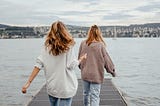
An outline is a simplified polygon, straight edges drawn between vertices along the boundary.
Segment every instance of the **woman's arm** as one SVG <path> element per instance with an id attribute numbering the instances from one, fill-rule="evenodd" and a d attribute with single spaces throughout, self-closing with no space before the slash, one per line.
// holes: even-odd
<path id="1" fill-rule="evenodd" d="M 106 49 L 104 48 L 106 47 L 102 47 L 102 52 L 105 63 L 104 66 L 107 72 L 111 74 L 112 74 L 113 78 L 114 77 L 116 76 L 115 69 L 114 65 Z"/>
<path id="2" fill-rule="evenodd" d="M 83 54 L 78 60 L 80 64 L 81 62 L 81 61 L 87 58 L 87 53 Z"/>
<path id="3" fill-rule="evenodd" d="M 31 83 L 37 75 L 39 73 L 40 69 L 36 67 L 35 66 L 28 80 L 24 86 L 22 88 L 22 93 L 26 93 L 27 89 L 30 85 Z"/>
<path id="4" fill-rule="evenodd" d="M 67 62 L 67 67 L 69 70 L 73 70 L 75 67 L 79 65 L 81 61 L 87 58 L 87 54 L 86 53 L 81 56 L 80 56 L 78 60 L 77 59 L 75 55 L 75 53 L 73 48 L 73 46 L 67 54 L 66 61 L 67 59 L 66 64 Z"/>

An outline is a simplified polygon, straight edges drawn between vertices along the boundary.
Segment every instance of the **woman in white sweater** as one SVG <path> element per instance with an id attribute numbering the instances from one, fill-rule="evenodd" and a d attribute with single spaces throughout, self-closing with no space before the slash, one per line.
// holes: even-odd
<path id="1" fill-rule="evenodd" d="M 48 93 L 51 106 L 71 106 L 72 98 L 76 93 L 78 85 L 76 75 L 73 69 L 77 66 L 78 66 L 80 62 L 84 59 L 86 59 L 86 54 L 84 54 L 78 61 L 76 58 L 74 54 L 73 47 L 75 43 L 73 38 L 71 36 L 66 27 L 62 22 L 58 21 L 53 23 L 49 32 L 46 38 L 44 46 L 41 53 L 37 58 L 35 66 L 27 82 L 22 88 L 22 92 L 25 93 L 26 93 L 27 88 L 28 88 L 33 80 L 41 69 L 43 69 L 45 74 L 46 80 L 47 93 Z"/>

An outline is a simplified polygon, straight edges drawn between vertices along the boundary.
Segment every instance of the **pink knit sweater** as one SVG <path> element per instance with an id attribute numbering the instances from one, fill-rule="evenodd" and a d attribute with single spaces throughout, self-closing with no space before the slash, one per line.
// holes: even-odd
<path id="1" fill-rule="evenodd" d="M 115 75 L 115 70 L 114 65 L 109 55 L 106 50 L 104 45 L 102 44 L 104 43 L 98 42 L 93 42 L 88 46 L 86 43 L 86 41 L 83 41 L 80 46 L 79 51 L 78 59 L 79 57 L 86 53 L 87 53 L 87 59 L 83 60 L 80 64 L 79 67 L 81 70 L 81 75 L 82 79 L 90 82 L 97 83 L 102 83 L 104 79 L 104 68 L 105 68 L 107 72 L 112 74 L 113 78 Z"/>

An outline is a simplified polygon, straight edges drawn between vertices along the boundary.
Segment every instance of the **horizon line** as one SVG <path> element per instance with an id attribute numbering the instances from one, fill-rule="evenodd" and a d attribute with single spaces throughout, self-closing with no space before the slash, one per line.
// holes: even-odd
<path id="1" fill-rule="evenodd" d="M 19 24 L 7 24 L 7 23 L 0 23 L 0 25 L 6 25 L 6 26 L 15 26 L 16 27 L 17 26 L 17 27 L 42 27 L 42 26 L 50 27 L 51 25 L 44 25 L 44 24 L 41 24 L 41 25 L 19 25 Z M 135 24 L 127 24 L 127 25 L 124 24 L 122 25 L 122 24 L 118 24 L 116 25 L 115 23 L 114 25 L 98 25 L 98 26 L 131 26 L 131 25 L 160 24 L 160 22 L 148 22 L 148 23 L 139 23 L 139 24 L 137 24 L 135 23 Z M 84 25 L 77 25 L 75 24 L 75 25 L 74 24 L 65 24 L 65 25 L 71 25 L 71 26 L 80 26 L 80 27 L 91 27 L 87 25 L 85 26 Z M 97 25 L 97 24 L 96 24 Z"/>

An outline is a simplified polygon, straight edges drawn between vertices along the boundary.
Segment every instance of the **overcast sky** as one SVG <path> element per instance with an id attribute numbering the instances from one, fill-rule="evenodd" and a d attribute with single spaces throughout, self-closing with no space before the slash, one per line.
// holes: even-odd
<path id="1" fill-rule="evenodd" d="M 44 25 L 51 25 L 53 21 L 60 20 L 66 24 L 75 25 L 89 26 L 93 24 L 102 25 L 127 25 L 134 24 L 155 23 L 160 23 L 160 0 L 0 0 L 0 24 L 19 25 L 31 26 Z"/>

